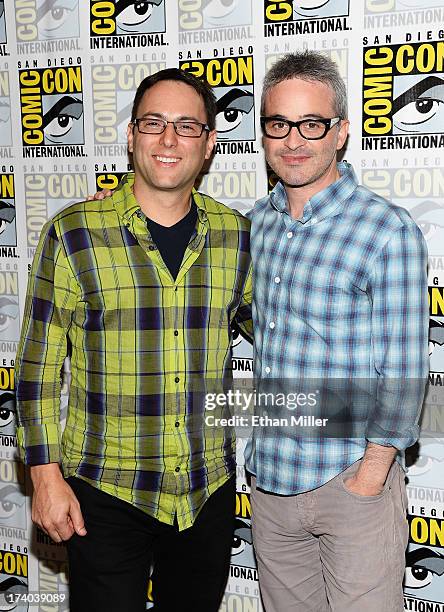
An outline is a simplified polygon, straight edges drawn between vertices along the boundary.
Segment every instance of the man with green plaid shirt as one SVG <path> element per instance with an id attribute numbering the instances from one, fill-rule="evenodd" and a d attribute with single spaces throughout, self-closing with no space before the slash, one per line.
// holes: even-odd
<path id="1" fill-rule="evenodd" d="M 243 216 L 193 189 L 193 183 L 215 145 L 215 97 L 209 88 L 189 74 L 169 68 L 144 79 L 136 93 L 128 136 L 128 147 L 133 156 L 134 177 L 126 177 L 110 198 L 71 205 L 45 224 L 32 266 L 16 368 L 19 442 L 24 461 L 30 466 L 34 488 L 32 519 L 57 542 L 67 541 L 70 566 L 70 612 L 145 610 L 149 566 L 153 560 L 155 612 L 185 609 L 204 612 L 218 611 L 228 573 L 233 528 L 235 449 L 231 433 L 202 427 L 204 404 L 201 390 L 218 387 L 231 376 L 231 322 L 249 326 L 251 294 L 249 223 Z M 66 356 L 70 354 L 72 375 L 66 424 L 62 435 L 60 425 L 60 373 Z"/>

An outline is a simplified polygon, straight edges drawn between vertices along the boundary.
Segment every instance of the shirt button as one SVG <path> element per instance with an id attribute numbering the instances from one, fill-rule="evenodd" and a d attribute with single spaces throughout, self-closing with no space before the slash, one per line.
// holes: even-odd
<path id="1" fill-rule="evenodd" d="M 180 426 L 180 422 L 178 421 L 175 422 L 175 427 L 179 427 Z"/>
<path id="2" fill-rule="evenodd" d="M 275 327 L 275 322 L 270 322 L 269 327 L 271 328 L 269 329 L 274 329 Z"/>
<path id="3" fill-rule="evenodd" d="M 271 371 L 271 368 L 267 366 L 265 369 L 265 371 L 268 375 Z"/>
<path id="4" fill-rule="evenodd" d="M 312 220 L 312 224 L 315 224 L 317 222 L 317 218 L 315 217 L 313 217 Z"/>
<path id="5" fill-rule="evenodd" d="M 175 379 L 174 379 L 176 383 L 179 383 L 180 382 L 180 378 L 179 377 L 175 377 Z"/>
<path id="6" fill-rule="evenodd" d="M 178 472 L 180 472 L 180 468 L 178 465 L 175 469 L 176 474 Z"/>
<path id="7" fill-rule="evenodd" d="M 289 239 L 293 237 L 293 232 L 289 231 L 287 234 L 287 238 L 289 238 Z"/>
<path id="8" fill-rule="evenodd" d="M 276 276 L 274 280 L 276 284 L 279 284 L 281 280 L 280 277 Z"/>
<path id="9" fill-rule="evenodd" d="M 178 330 L 174 330 L 174 336 L 178 336 L 179 334 Z"/>

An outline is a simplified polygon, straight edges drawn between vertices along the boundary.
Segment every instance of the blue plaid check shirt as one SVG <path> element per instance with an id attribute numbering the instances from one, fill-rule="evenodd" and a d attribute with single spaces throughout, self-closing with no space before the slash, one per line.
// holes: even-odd
<path id="1" fill-rule="evenodd" d="M 257 477 L 257 487 L 278 494 L 289 495 L 311 490 L 325 483 L 364 455 L 367 440 L 402 450 L 414 443 L 419 435 L 418 422 L 428 370 L 428 342 L 427 251 L 421 232 L 405 209 L 393 205 L 360 185 L 350 164 L 343 162 L 338 165 L 341 178 L 306 202 L 301 220 L 290 218 L 284 186 L 279 182 L 269 196 L 258 201 L 250 215 L 254 289 L 253 314 L 255 341 L 255 375 L 257 384 L 269 380 L 313 380 L 372 381 L 376 407 L 365 435 L 358 437 L 292 435 L 265 435 L 256 427 L 246 449 L 246 468 Z M 413 391 L 403 393 L 403 381 L 417 381 Z"/>

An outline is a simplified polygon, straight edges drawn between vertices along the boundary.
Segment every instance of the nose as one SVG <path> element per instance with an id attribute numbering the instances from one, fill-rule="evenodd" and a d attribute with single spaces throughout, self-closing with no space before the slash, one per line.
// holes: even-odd
<path id="1" fill-rule="evenodd" d="M 165 130 L 160 136 L 160 142 L 167 147 L 172 147 L 176 146 L 177 142 L 177 135 L 175 131 L 173 123 L 168 123 Z"/>
<path id="2" fill-rule="evenodd" d="M 301 136 L 297 128 L 293 126 L 290 131 L 288 135 L 284 140 L 286 146 L 291 149 L 295 149 L 301 146 L 305 143 L 305 139 Z"/>

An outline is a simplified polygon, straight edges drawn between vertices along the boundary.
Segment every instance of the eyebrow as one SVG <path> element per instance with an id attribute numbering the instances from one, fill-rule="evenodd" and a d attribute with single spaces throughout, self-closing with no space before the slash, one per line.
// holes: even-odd
<path id="1" fill-rule="evenodd" d="M 300 120 L 311 119 L 326 119 L 329 117 L 325 117 L 321 115 L 313 113 L 309 113 L 309 114 L 302 115 L 298 121 Z M 293 121 L 286 116 L 278 114 L 274 114 L 272 115 L 266 115 L 267 120 L 268 119 L 277 119 L 287 121 Z"/>
<path id="2" fill-rule="evenodd" d="M 180 116 L 174 120 L 175 122 L 180 121 L 193 121 L 197 123 L 206 123 L 201 121 L 197 118 L 193 116 L 189 116 L 184 115 Z M 166 121 L 169 120 L 163 114 L 154 112 L 146 112 L 139 118 L 144 118 L 151 117 L 160 118 Z"/>
<path id="3" fill-rule="evenodd" d="M 434 76 L 430 76 L 417 83 L 396 98 L 393 102 L 393 115 L 406 105 L 418 99 L 420 95 L 421 95 L 433 87 L 440 85 L 444 85 L 444 79 Z"/>

